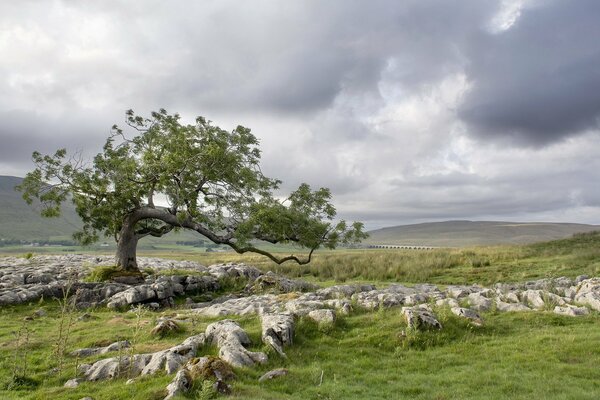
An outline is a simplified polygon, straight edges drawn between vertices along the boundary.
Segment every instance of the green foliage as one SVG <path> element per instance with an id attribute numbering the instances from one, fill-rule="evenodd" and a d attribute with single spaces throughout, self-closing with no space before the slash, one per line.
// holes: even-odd
<path id="1" fill-rule="evenodd" d="M 41 200 L 43 217 L 59 216 L 61 204 L 70 196 L 83 223 L 83 228 L 73 236 L 84 245 L 97 241 L 101 234 L 132 241 L 148 235 L 159 236 L 181 228 L 195 230 L 217 244 L 225 244 L 240 252 L 255 251 L 273 258 L 271 254 L 252 246 L 252 240 L 259 239 L 272 243 L 293 243 L 312 252 L 319 247 L 334 248 L 339 245 L 355 243 L 366 237 L 361 223 L 332 222 L 337 212 L 330 202 L 331 192 L 325 188 L 314 190 L 304 183 L 284 201 L 279 201 L 274 194 L 281 181 L 265 177 L 260 170 L 258 140 L 247 127 L 238 126 L 230 132 L 213 125 L 201 116 L 193 124 L 183 125 L 178 114 L 169 115 L 165 110 L 151 113 L 150 119 L 137 116 L 130 110 L 126 112 L 128 124 L 137 136 L 127 138 L 124 131 L 115 125 L 101 152 L 95 156 L 91 166 L 85 166 L 82 160 L 67 157 L 66 149 L 60 149 L 53 155 L 32 154 L 37 168 L 28 174 L 18 187 L 29 204 L 35 199 Z M 169 207 L 154 206 L 154 199 L 158 194 L 167 197 Z M 297 257 L 291 256 L 279 261 L 293 260 L 300 262 Z"/>

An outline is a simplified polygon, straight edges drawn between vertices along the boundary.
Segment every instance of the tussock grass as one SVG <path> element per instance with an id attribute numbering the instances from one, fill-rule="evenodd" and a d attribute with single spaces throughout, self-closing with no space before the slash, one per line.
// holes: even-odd
<path id="1" fill-rule="evenodd" d="M 478 247 L 459 249 L 412 250 L 376 249 L 321 251 L 315 254 L 310 264 L 301 266 L 291 262 L 278 265 L 259 255 L 228 253 L 152 254 L 167 257 L 194 260 L 206 265 L 230 262 L 244 262 L 266 271 L 271 270 L 288 276 L 326 282 L 367 281 L 379 281 L 412 283 L 465 284 L 477 283 L 487 285 L 499 282 L 516 282 L 547 277 L 567 276 L 572 278 L 582 274 L 593 275 L 600 275 L 600 232 L 576 234 L 572 238 L 529 245 Z"/>

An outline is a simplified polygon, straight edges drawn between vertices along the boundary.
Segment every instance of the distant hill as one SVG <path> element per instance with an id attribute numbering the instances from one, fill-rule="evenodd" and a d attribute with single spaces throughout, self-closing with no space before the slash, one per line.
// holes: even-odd
<path id="1" fill-rule="evenodd" d="M 57 218 L 44 218 L 40 216 L 40 204 L 27 205 L 21 196 L 20 192 L 15 191 L 14 187 L 22 182 L 22 178 L 9 176 L 0 176 L 0 239 L 9 240 L 23 240 L 28 242 L 47 241 L 72 240 L 72 234 L 82 228 L 82 223 L 73 206 L 69 201 L 65 202 L 62 207 L 61 216 Z M 152 238 L 144 238 L 141 244 L 150 244 L 158 242 L 165 243 L 174 243 L 178 241 L 191 241 L 203 239 L 200 235 L 190 232 L 181 232 L 176 234 L 172 233 L 163 238 L 158 239 Z M 111 238 L 106 239 L 110 244 L 115 241 Z"/>
<path id="2" fill-rule="evenodd" d="M 440 247 L 460 247 L 478 245 L 511 244 L 521 244 L 565 238 L 576 233 L 600 230 L 600 225 L 595 225 L 564 223 L 541 223 L 485 221 L 447 221 L 441 222 L 396 226 L 370 231 L 370 237 L 363 243 L 367 245 L 416 245 Z"/>
<path id="3" fill-rule="evenodd" d="M 39 204 L 30 206 L 25 203 L 21 196 L 21 193 L 14 190 L 15 186 L 21 183 L 22 178 L 7 176 L 0 176 L 0 238 L 5 239 L 30 240 L 54 240 L 69 239 L 74 231 L 81 227 L 81 221 L 77 215 L 72 204 L 65 204 L 61 217 L 57 218 L 42 218 L 40 215 L 40 208 Z"/>

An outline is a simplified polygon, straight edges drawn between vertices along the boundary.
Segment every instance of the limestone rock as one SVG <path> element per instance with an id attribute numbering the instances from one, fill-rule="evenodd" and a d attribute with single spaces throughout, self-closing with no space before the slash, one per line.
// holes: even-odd
<path id="1" fill-rule="evenodd" d="M 317 290 L 318 286 L 301 280 L 292 280 L 269 271 L 268 273 L 260 276 L 246 287 L 245 291 L 253 293 L 262 293 L 266 292 L 271 293 L 279 293 L 302 292 L 313 290 Z"/>
<path id="2" fill-rule="evenodd" d="M 126 373 L 131 376 L 146 375 L 151 375 L 163 369 L 168 375 L 174 373 L 191 358 L 194 357 L 198 347 L 205 343 L 205 334 L 200 334 L 188 338 L 180 344 L 167 349 L 153 353 L 143 354 L 138 354 L 119 357 L 114 357 L 100 360 L 91 365 L 82 365 L 81 370 L 86 380 L 91 381 L 111 379 L 118 377 Z"/>
<path id="3" fill-rule="evenodd" d="M 161 321 L 154 327 L 150 333 L 153 336 L 160 336 L 160 337 L 176 332 L 181 331 L 182 328 L 180 326 L 177 322 L 171 319 L 166 319 Z"/>
<path id="4" fill-rule="evenodd" d="M 177 373 L 173 379 L 166 388 L 167 392 L 167 396 L 163 400 L 170 400 L 179 395 L 185 393 L 189 391 L 192 385 L 192 381 L 187 370 L 181 368 Z"/>
<path id="5" fill-rule="evenodd" d="M 407 307 L 402 307 L 401 313 L 405 318 L 410 329 L 426 329 L 431 328 L 438 329 L 442 329 L 442 326 L 433 313 L 431 309 L 428 306 L 422 305 L 421 306 Z"/>
<path id="6" fill-rule="evenodd" d="M 101 354 L 105 354 L 109 352 L 118 351 L 122 349 L 129 348 L 130 346 L 130 342 L 126 340 L 122 341 L 115 342 L 107 346 L 102 347 L 98 347 L 78 349 L 69 354 L 74 357 L 87 357 L 93 355 Z"/>
<path id="7" fill-rule="evenodd" d="M 262 333 L 262 341 L 273 348 L 280 356 L 285 357 L 286 356 L 283 350 L 284 345 L 291 345 L 293 341 L 294 329 L 294 319 L 293 315 L 285 313 L 264 313 L 261 315 Z"/>
<path id="8" fill-rule="evenodd" d="M 471 293 L 467 297 L 470 307 L 475 310 L 480 311 L 487 311 L 491 308 L 492 304 L 492 300 L 485 297 L 479 293 Z"/>
<path id="9" fill-rule="evenodd" d="M 78 387 L 81 382 L 81 379 L 79 378 L 75 378 L 67 381 L 65 383 L 63 386 L 63 387 L 68 388 L 74 388 Z"/>
<path id="10" fill-rule="evenodd" d="M 580 316 L 589 314 L 589 310 L 587 308 L 583 307 L 577 307 L 572 305 L 566 304 L 563 306 L 556 306 L 554 309 L 554 313 L 561 315 L 574 316 Z"/>
<path id="11" fill-rule="evenodd" d="M 457 300 L 453 298 L 446 298 L 444 299 L 440 299 L 436 301 L 436 306 L 440 307 L 441 306 L 447 306 L 452 308 L 455 307 L 459 307 L 459 304 Z"/>
<path id="12" fill-rule="evenodd" d="M 278 368 L 280 369 L 276 369 L 269 371 L 260 377 L 258 381 L 262 382 L 276 378 L 282 377 L 288 375 L 289 371 L 287 369 L 283 368 Z"/>
<path id="13" fill-rule="evenodd" d="M 496 307 L 498 311 L 507 312 L 514 312 L 531 311 L 531 308 L 519 303 L 515 304 L 516 303 L 506 303 L 499 300 L 497 300 L 496 303 Z"/>
<path id="14" fill-rule="evenodd" d="M 452 307 L 451 310 L 452 313 L 460 317 L 468 319 L 475 325 L 479 326 L 483 325 L 483 321 L 480 315 L 474 310 L 466 308 L 458 307 Z"/>
<path id="15" fill-rule="evenodd" d="M 537 309 L 542 309 L 546 306 L 543 298 L 543 294 L 542 290 L 533 290 L 529 289 L 531 290 L 526 290 L 521 294 L 523 302 L 527 303 L 531 307 Z"/>
<path id="16" fill-rule="evenodd" d="M 252 366 L 258 363 L 266 363 L 267 357 L 264 353 L 248 351 L 244 346 L 249 345 L 251 342 L 245 331 L 235 321 L 229 320 L 222 320 L 209 325 L 206 330 L 206 338 L 208 342 L 219 347 L 219 357 L 233 366 L 238 367 Z"/>
<path id="17" fill-rule="evenodd" d="M 334 310 L 328 309 L 317 309 L 319 310 L 314 310 L 308 313 L 308 318 L 309 318 L 318 323 L 319 326 L 334 326 L 336 319 L 336 314 Z"/>

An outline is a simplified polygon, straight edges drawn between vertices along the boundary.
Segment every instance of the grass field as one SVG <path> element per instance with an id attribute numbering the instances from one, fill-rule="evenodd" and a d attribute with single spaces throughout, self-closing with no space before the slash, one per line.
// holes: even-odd
<path id="1" fill-rule="evenodd" d="M 338 320 L 332 329 L 322 330 L 308 320 L 299 320 L 293 347 L 287 348 L 288 359 L 282 359 L 261 344 L 258 317 L 237 318 L 255 344 L 254 349 L 267 352 L 270 358 L 269 364 L 251 369 L 238 369 L 232 397 L 242 399 L 594 399 L 600 398 L 600 314 L 593 312 L 590 316 L 574 318 L 555 315 L 548 311 L 531 313 L 484 313 L 484 327 L 473 326 L 442 309 L 437 313 L 444 327 L 443 331 L 400 334 L 407 328 L 397 308 L 374 312 L 358 311 Z M 563 240 L 532 245 L 427 251 L 369 250 L 347 250 L 319 253 L 310 266 L 277 266 L 261 258 L 227 253 L 193 253 L 149 252 L 148 255 L 198 260 L 203 263 L 242 261 L 293 276 L 301 276 L 326 285 L 344 281 L 367 281 L 383 285 L 389 282 L 479 283 L 486 284 L 554 276 L 600 275 L 600 234 L 594 233 Z M 82 314 L 62 314 L 56 301 L 0 308 L 0 399 L 79 399 L 87 395 L 97 399 L 161 399 L 171 376 L 155 376 L 137 380 L 131 385 L 125 385 L 126 378 L 100 383 L 85 383 L 75 389 L 64 389 L 61 384 L 75 375 L 76 364 L 83 361 L 65 355 L 62 374 L 48 373 L 60 363 L 56 351 L 61 321 Z M 185 331 L 162 339 L 151 337 L 149 332 L 158 316 L 172 312 L 120 313 L 100 308 L 91 312 L 95 319 L 74 322 L 66 346 L 67 350 L 126 339 L 133 341 L 135 353 L 159 350 L 180 342 L 191 334 L 203 331 L 212 320 L 203 318 L 185 325 Z M 290 375 L 275 381 L 258 384 L 257 380 L 264 372 L 277 367 L 288 367 Z M 6 390 L 14 370 L 25 372 L 22 386 Z M 23 321 L 41 306 L 48 312 L 47 316 Z M 209 393 L 196 390 L 188 398 L 210 398 Z M 216 354 L 216 348 L 206 347 L 199 354 Z M 29 332 L 28 338 L 17 335 L 25 326 Z"/>

